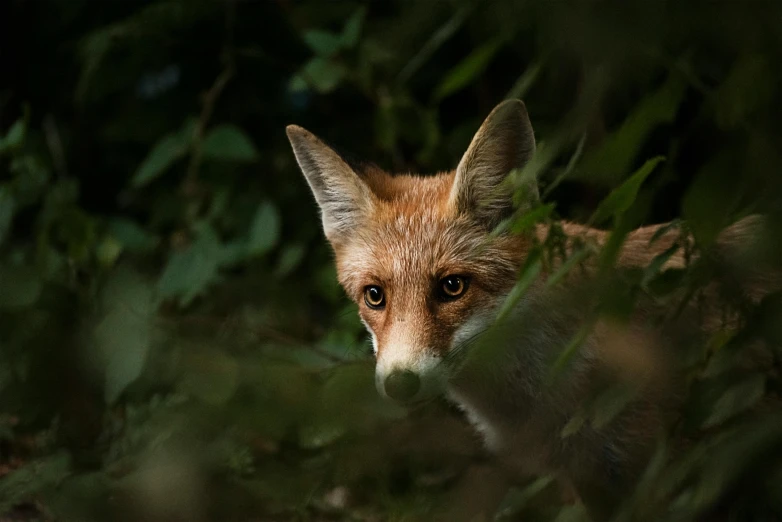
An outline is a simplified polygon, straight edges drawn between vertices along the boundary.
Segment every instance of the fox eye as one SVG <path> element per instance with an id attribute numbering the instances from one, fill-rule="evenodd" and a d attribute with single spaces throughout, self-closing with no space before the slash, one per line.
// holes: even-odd
<path id="1" fill-rule="evenodd" d="M 440 289 L 442 297 L 447 300 L 455 299 L 461 297 L 467 289 L 469 285 L 469 279 L 465 277 L 454 275 L 450 275 L 440 280 Z"/>
<path id="2" fill-rule="evenodd" d="M 367 306 L 373 309 L 381 309 L 385 307 L 385 297 L 383 289 L 380 286 L 373 285 L 365 287 L 364 292 L 364 299 Z"/>

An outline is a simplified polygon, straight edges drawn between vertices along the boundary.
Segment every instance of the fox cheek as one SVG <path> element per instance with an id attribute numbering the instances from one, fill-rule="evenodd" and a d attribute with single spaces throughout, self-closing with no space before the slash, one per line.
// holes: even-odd
<path id="1" fill-rule="evenodd" d="M 372 343 L 373 350 L 373 354 L 377 357 L 378 351 L 378 342 L 377 337 L 373 330 L 369 325 L 364 319 L 360 317 L 361 322 L 363 323 L 366 329 L 370 336 Z"/>

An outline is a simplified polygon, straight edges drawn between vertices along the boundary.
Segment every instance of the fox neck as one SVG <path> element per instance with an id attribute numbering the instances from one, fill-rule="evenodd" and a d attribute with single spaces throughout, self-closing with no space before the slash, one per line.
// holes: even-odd
<path id="1" fill-rule="evenodd" d="M 573 407 L 573 397 L 590 365 L 588 350 L 578 355 L 569 368 L 567 384 L 559 382 L 550 387 L 548 370 L 559 347 L 565 346 L 585 319 L 578 316 L 578 308 L 564 305 L 562 295 L 547 289 L 542 277 L 526 291 L 524 296 L 505 320 L 488 328 L 471 350 L 457 374 L 450 379 L 447 391 L 448 398 L 464 410 L 468 418 L 483 435 L 488 449 L 501 452 L 511 442 L 502 434 L 525 432 L 525 444 L 533 444 L 537 438 L 543 446 L 548 433 L 567 419 Z M 533 418 L 536 422 L 532 430 L 522 428 Z M 533 452 L 542 458 L 546 452 L 541 449 Z M 499 299 L 494 310 L 498 310 L 503 299 Z"/>

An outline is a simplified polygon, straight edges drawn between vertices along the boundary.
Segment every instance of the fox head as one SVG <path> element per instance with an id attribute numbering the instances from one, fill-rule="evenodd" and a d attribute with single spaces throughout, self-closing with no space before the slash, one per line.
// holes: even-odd
<path id="1" fill-rule="evenodd" d="M 299 165 L 321 210 L 323 230 L 335 253 L 339 282 L 358 305 L 361 318 L 371 335 L 376 358 L 376 383 L 380 394 L 402 402 L 415 402 L 443 389 L 451 375 L 446 361 L 489 325 L 498 306 L 515 283 L 523 249 L 518 236 L 491 233 L 498 224 L 514 212 L 512 183 L 507 180 L 509 172 L 523 167 L 532 157 L 536 145 L 524 103 L 516 99 L 499 104 L 483 123 L 454 171 L 425 176 L 409 174 L 390 175 L 375 167 L 353 168 L 335 151 L 305 129 L 291 124 L 286 130 Z M 525 190 L 538 195 L 533 181 Z"/>

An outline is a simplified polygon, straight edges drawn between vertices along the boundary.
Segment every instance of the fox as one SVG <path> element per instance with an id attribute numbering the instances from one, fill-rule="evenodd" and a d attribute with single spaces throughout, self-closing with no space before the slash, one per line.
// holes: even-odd
<path id="1" fill-rule="evenodd" d="M 507 468 L 523 476 L 552 472 L 586 506 L 595 519 L 605 518 L 637 477 L 682 393 L 670 352 L 677 337 L 650 319 L 652 306 L 640 305 L 625 322 L 593 315 L 589 304 L 596 292 L 588 276 L 575 269 L 559 286 L 545 284 L 556 265 L 539 270 L 509 309 L 507 303 L 534 242 L 544 239 L 547 230 L 541 223 L 528 235 L 502 231 L 502 222 L 531 208 L 513 195 L 520 188 L 533 201 L 539 196 L 536 180 L 521 179 L 519 188 L 508 182 L 509 173 L 521 171 L 532 159 L 537 145 L 525 104 L 520 100 L 506 100 L 494 108 L 477 131 L 455 169 L 431 175 L 386 172 L 374 165 L 350 163 L 329 145 L 302 127 L 290 125 L 285 129 L 295 157 L 320 210 L 322 229 L 334 253 L 339 283 L 358 307 L 358 313 L 370 337 L 376 361 L 375 380 L 377 390 L 386 399 L 410 406 L 443 395 L 463 411 L 491 453 L 500 457 Z M 572 421 L 588 396 L 609 381 L 636 386 L 639 395 L 602 430 L 586 425 L 566 438 L 562 430 Z M 653 224 L 630 232 L 617 256 L 616 267 L 643 267 L 676 243 L 678 233 Z M 577 352 L 568 360 L 566 373 L 551 386 L 550 367 L 584 326 L 590 324 Z M 587 238 L 603 246 L 609 232 L 574 223 L 561 222 L 565 235 Z M 752 235 L 757 223 L 745 220 L 727 231 L 722 241 L 730 244 Z M 685 255 L 679 250 L 666 259 L 665 268 L 685 267 Z"/>

